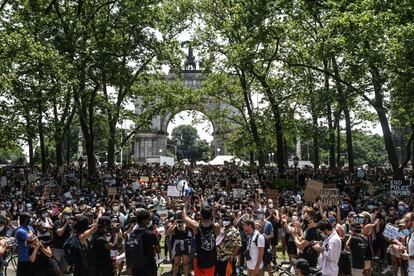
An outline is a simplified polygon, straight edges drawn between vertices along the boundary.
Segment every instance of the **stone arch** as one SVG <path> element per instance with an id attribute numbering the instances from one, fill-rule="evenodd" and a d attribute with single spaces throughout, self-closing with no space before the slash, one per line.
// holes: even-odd
<path id="1" fill-rule="evenodd" d="M 231 131 L 231 128 L 224 126 L 219 122 L 209 118 L 208 114 L 212 111 L 218 111 L 229 110 L 232 112 L 237 112 L 234 108 L 215 99 L 205 99 L 205 101 L 196 106 L 190 105 L 172 110 L 168 113 L 164 115 L 158 115 L 153 118 L 149 128 L 138 131 L 135 137 L 134 156 L 138 163 L 146 163 L 149 157 L 158 157 L 167 152 L 167 145 L 168 135 L 167 128 L 169 123 L 174 116 L 180 112 L 186 110 L 194 110 L 203 113 L 213 125 L 213 146 L 214 152 L 217 156 L 218 151 L 216 150 L 220 148 L 220 155 L 227 155 L 228 153 L 227 148 L 225 143 L 226 137 Z M 196 66 L 193 65 L 189 71 L 186 67 L 180 74 L 183 78 L 183 82 L 186 87 L 196 88 L 200 88 L 203 78 L 202 70 L 197 70 Z M 143 110 L 143 100 L 139 97 L 135 103 L 135 112 L 138 116 Z M 171 71 L 165 78 L 167 80 L 173 81 L 177 79 L 177 75 Z"/>

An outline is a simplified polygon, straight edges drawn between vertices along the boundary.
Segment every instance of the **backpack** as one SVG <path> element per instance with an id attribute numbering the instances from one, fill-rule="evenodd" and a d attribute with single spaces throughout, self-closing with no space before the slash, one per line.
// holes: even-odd
<path id="1" fill-rule="evenodd" d="M 65 241 L 64 246 L 63 244 L 64 257 L 67 263 L 71 266 L 76 266 L 81 264 L 82 263 L 82 259 L 81 255 L 83 251 L 83 249 L 80 243 L 79 239 L 75 234 L 71 234 L 69 238 Z"/>
<path id="2" fill-rule="evenodd" d="M 148 258 L 145 253 L 143 243 L 145 234 L 149 231 L 145 229 L 144 231 L 139 232 L 136 230 L 132 232 L 125 242 L 125 255 L 126 259 L 127 267 L 134 269 L 132 270 L 140 269 L 144 266 Z"/>
<path id="3" fill-rule="evenodd" d="M 86 268 L 91 269 L 97 266 L 97 260 L 96 251 L 94 247 L 96 240 L 99 237 L 93 236 L 92 235 L 92 239 L 89 243 L 87 240 L 87 244 L 86 246 L 82 248 L 81 254 L 82 262 L 83 267 Z"/>

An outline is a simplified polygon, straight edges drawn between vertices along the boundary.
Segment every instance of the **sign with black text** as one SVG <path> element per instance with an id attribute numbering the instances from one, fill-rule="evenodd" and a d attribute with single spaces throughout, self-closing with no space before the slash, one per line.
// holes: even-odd
<path id="1" fill-rule="evenodd" d="M 397 197 L 401 197 L 410 196 L 411 193 L 410 188 L 410 183 L 407 181 L 395 180 L 391 180 L 390 183 L 390 195 Z"/>
<path id="2" fill-rule="evenodd" d="M 328 188 L 324 188 L 320 190 L 320 199 L 322 203 L 326 206 L 330 206 L 334 205 L 338 202 L 339 196 L 339 190 L 337 189 Z"/>

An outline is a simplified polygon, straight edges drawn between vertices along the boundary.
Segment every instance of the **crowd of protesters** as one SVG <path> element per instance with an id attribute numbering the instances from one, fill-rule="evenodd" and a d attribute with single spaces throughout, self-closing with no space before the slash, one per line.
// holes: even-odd
<path id="1" fill-rule="evenodd" d="M 293 263 L 292 273 L 299 275 L 371 275 L 375 263 L 381 262 L 383 272 L 392 275 L 414 275 L 414 242 L 413 238 L 414 202 L 411 196 L 393 197 L 388 192 L 390 174 L 384 169 L 361 170 L 352 174 L 342 171 L 302 169 L 298 171 L 288 170 L 287 176 L 279 177 L 275 168 L 259 169 L 229 164 L 217 167 L 163 166 L 137 166 L 117 169 L 113 174 L 102 167 L 100 176 L 92 180 L 85 177 L 81 186 L 78 168 L 71 167 L 46 178 L 35 178 L 24 169 L 4 170 L 0 190 L 0 265 L 12 242 L 16 242 L 18 258 L 17 276 L 62 275 L 69 272 L 78 275 L 112 276 L 127 272 L 131 275 L 157 275 L 159 263 L 170 262 L 172 275 L 261 275 L 265 272 L 273 276 L 275 265 L 283 261 Z M 339 188 L 339 196 L 335 204 L 325 205 L 319 198 L 307 203 L 303 194 L 308 179 L 317 179 Z M 278 179 L 295 177 L 294 187 L 280 187 L 276 198 L 271 198 L 269 190 Z M 168 186 L 175 186 L 181 181 L 188 181 L 188 186 L 179 197 L 168 196 Z M 397 227 L 401 234 L 395 239 L 389 239 L 382 234 L 387 224 Z M 246 193 L 239 198 L 234 195 L 234 189 L 243 189 Z M 109 192 L 109 187 L 115 188 L 116 193 Z"/>

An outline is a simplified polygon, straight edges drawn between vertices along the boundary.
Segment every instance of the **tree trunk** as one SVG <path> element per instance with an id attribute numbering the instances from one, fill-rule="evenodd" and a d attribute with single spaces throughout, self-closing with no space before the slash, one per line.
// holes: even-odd
<path id="1" fill-rule="evenodd" d="M 45 144 L 44 131 L 42 120 L 42 111 L 39 111 L 38 125 L 39 139 L 40 144 L 41 162 L 41 167 L 42 175 L 44 175 L 47 173 L 46 154 Z"/>
<path id="2" fill-rule="evenodd" d="M 56 160 L 56 164 L 57 168 L 58 168 L 63 165 L 63 143 L 62 139 L 58 138 L 56 138 L 55 141 L 55 146 Z"/>
<path id="3" fill-rule="evenodd" d="M 332 107 L 331 102 L 332 98 L 330 94 L 329 75 L 326 73 L 324 75 L 324 80 L 325 92 L 328 99 L 326 107 L 328 125 L 329 149 L 329 162 L 330 170 L 332 170 L 336 168 L 335 150 L 335 131 L 333 125 L 332 111 Z M 325 72 L 329 72 L 328 71 L 328 62 L 324 60 L 324 68 Z"/>
<path id="4" fill-rule="evenodd" d="M 341 163 L 341 139 L 340 134 L 341 136 L 340 118 L 339 120 L 340 115 L 338 115 L 336 119 L 336 129 L 337 133 L 336 134 L 336 156 L 337 160 L 336 162 L 338 167 L 340 167 Z"/>
<path id="5" fill-rule="evenodd" d="M 114 169 L 115 167 L 115 149 L 116 139 L 115 135 L 116 131 L 116 123 L 111 122 L 109 125 L 109 135 L 108 139 L 107 156 L 108 168 L 110 169 Z"/>
<path id="6" fill-rule="evenodd" d="M 275 127 L 276 135 L 277 149 L 276 156 L 279 175 L 283 175 L 285 174 L 285 170 L 284 153 L 285 152 L 283 140 L 283 129 L 281 121 L 281 115 L 278 107 L 273 107 L 274 111 Z"/>
<path id="7" fill-rule="evenodd" d="M 28 143 L 29 159 L 29 166 L 32 171 L 33 171 L 34 167 L 34 156 L 33 139 L 30 137 L 29 136 L 27 141 Z M 30 133 L 29 135 L 31 135 Z"/>
<path id="8" fill-rule="evenodd" d="M 69 126 L 68 131 L 66 135 L 67 137 L 66 157 L 66 162 L 69 167 L 70 162 L 71 146 L 71 131 Z"/>
<path id="9" fill-rule="evenodd" d="M 284 155 L 284 161 L 285 167 L 288 167 L 289 156 L 288 151 L 288 145 L 285 137 L 283 137 L 283 141 Z"/>
<path id="10" fill-rule="evenodd" d="M 349 166 L 349 170 L 350 172 L 354 172 L 355 168 L 354 157 L 353 145 L 352 130 L 351 120 L 350 116 L 350 112 L 346 103 L 343 103 L 343 108 L 345 120 L 346 137 L 347 145 L 347 154 Z"/>
<path id="11" fill-rule="evenodd" d="M 382 129 L 384 141 L 386 150 L 388 155 L 388 158 L 393 170 L 393 175 L 396 180 L 403 180 L 403 170 L 400 168 L 398 159 L 395 151 L 394 142 L 393 142 L 391 130 L 389 126 L 388 119 L 386 115 L 386 112 L 382 106 L 380 107 L 375 107 Z"/>
<path id="12" fill-rule="evenodd" d="M 265 159 L 264 155 L 263 148 L 257 126 L 254 113 L 252 109 L 252 102 L 250 98 L 248 86 L 247 81 L 245 78 L 244 72 L 241 72 L 239 77 L 243 92 L 243 94 L 249 118 L 249 126 L 251 134 L 257 150 L 257 155 L 259 163 L 259 168 L 264 168 L 265 164 Z"/>
<path id="13" fill-rule="evenodd" d="M 411 151 L 414 138 L 414 132 L 412 129 L 410 137 L 406 145 L 406 156 L 402 164 L 401 163 L 401 168 L 404 169 L 407 165 L 411 158 L 412 153 Z"/>
<path id="14" fill-rule="evenodd" d="M 317 169 L 319 168 L 320 164 L 319 139 L 318 122 L 318 118 L 314 113 L 312 117 L 313 125 L 313 158 L 314 168 Z"/>
<path id="15" fill-rule="evenodd" d="M 94 144 L 94 137 L 89 135 L 85 135 L 85 132 L 84 132 L 85 148 L 87 155 L 88 175 L 91 176 L 96 175 L 96 161 L 94 149 L 95 145 Z"/>

